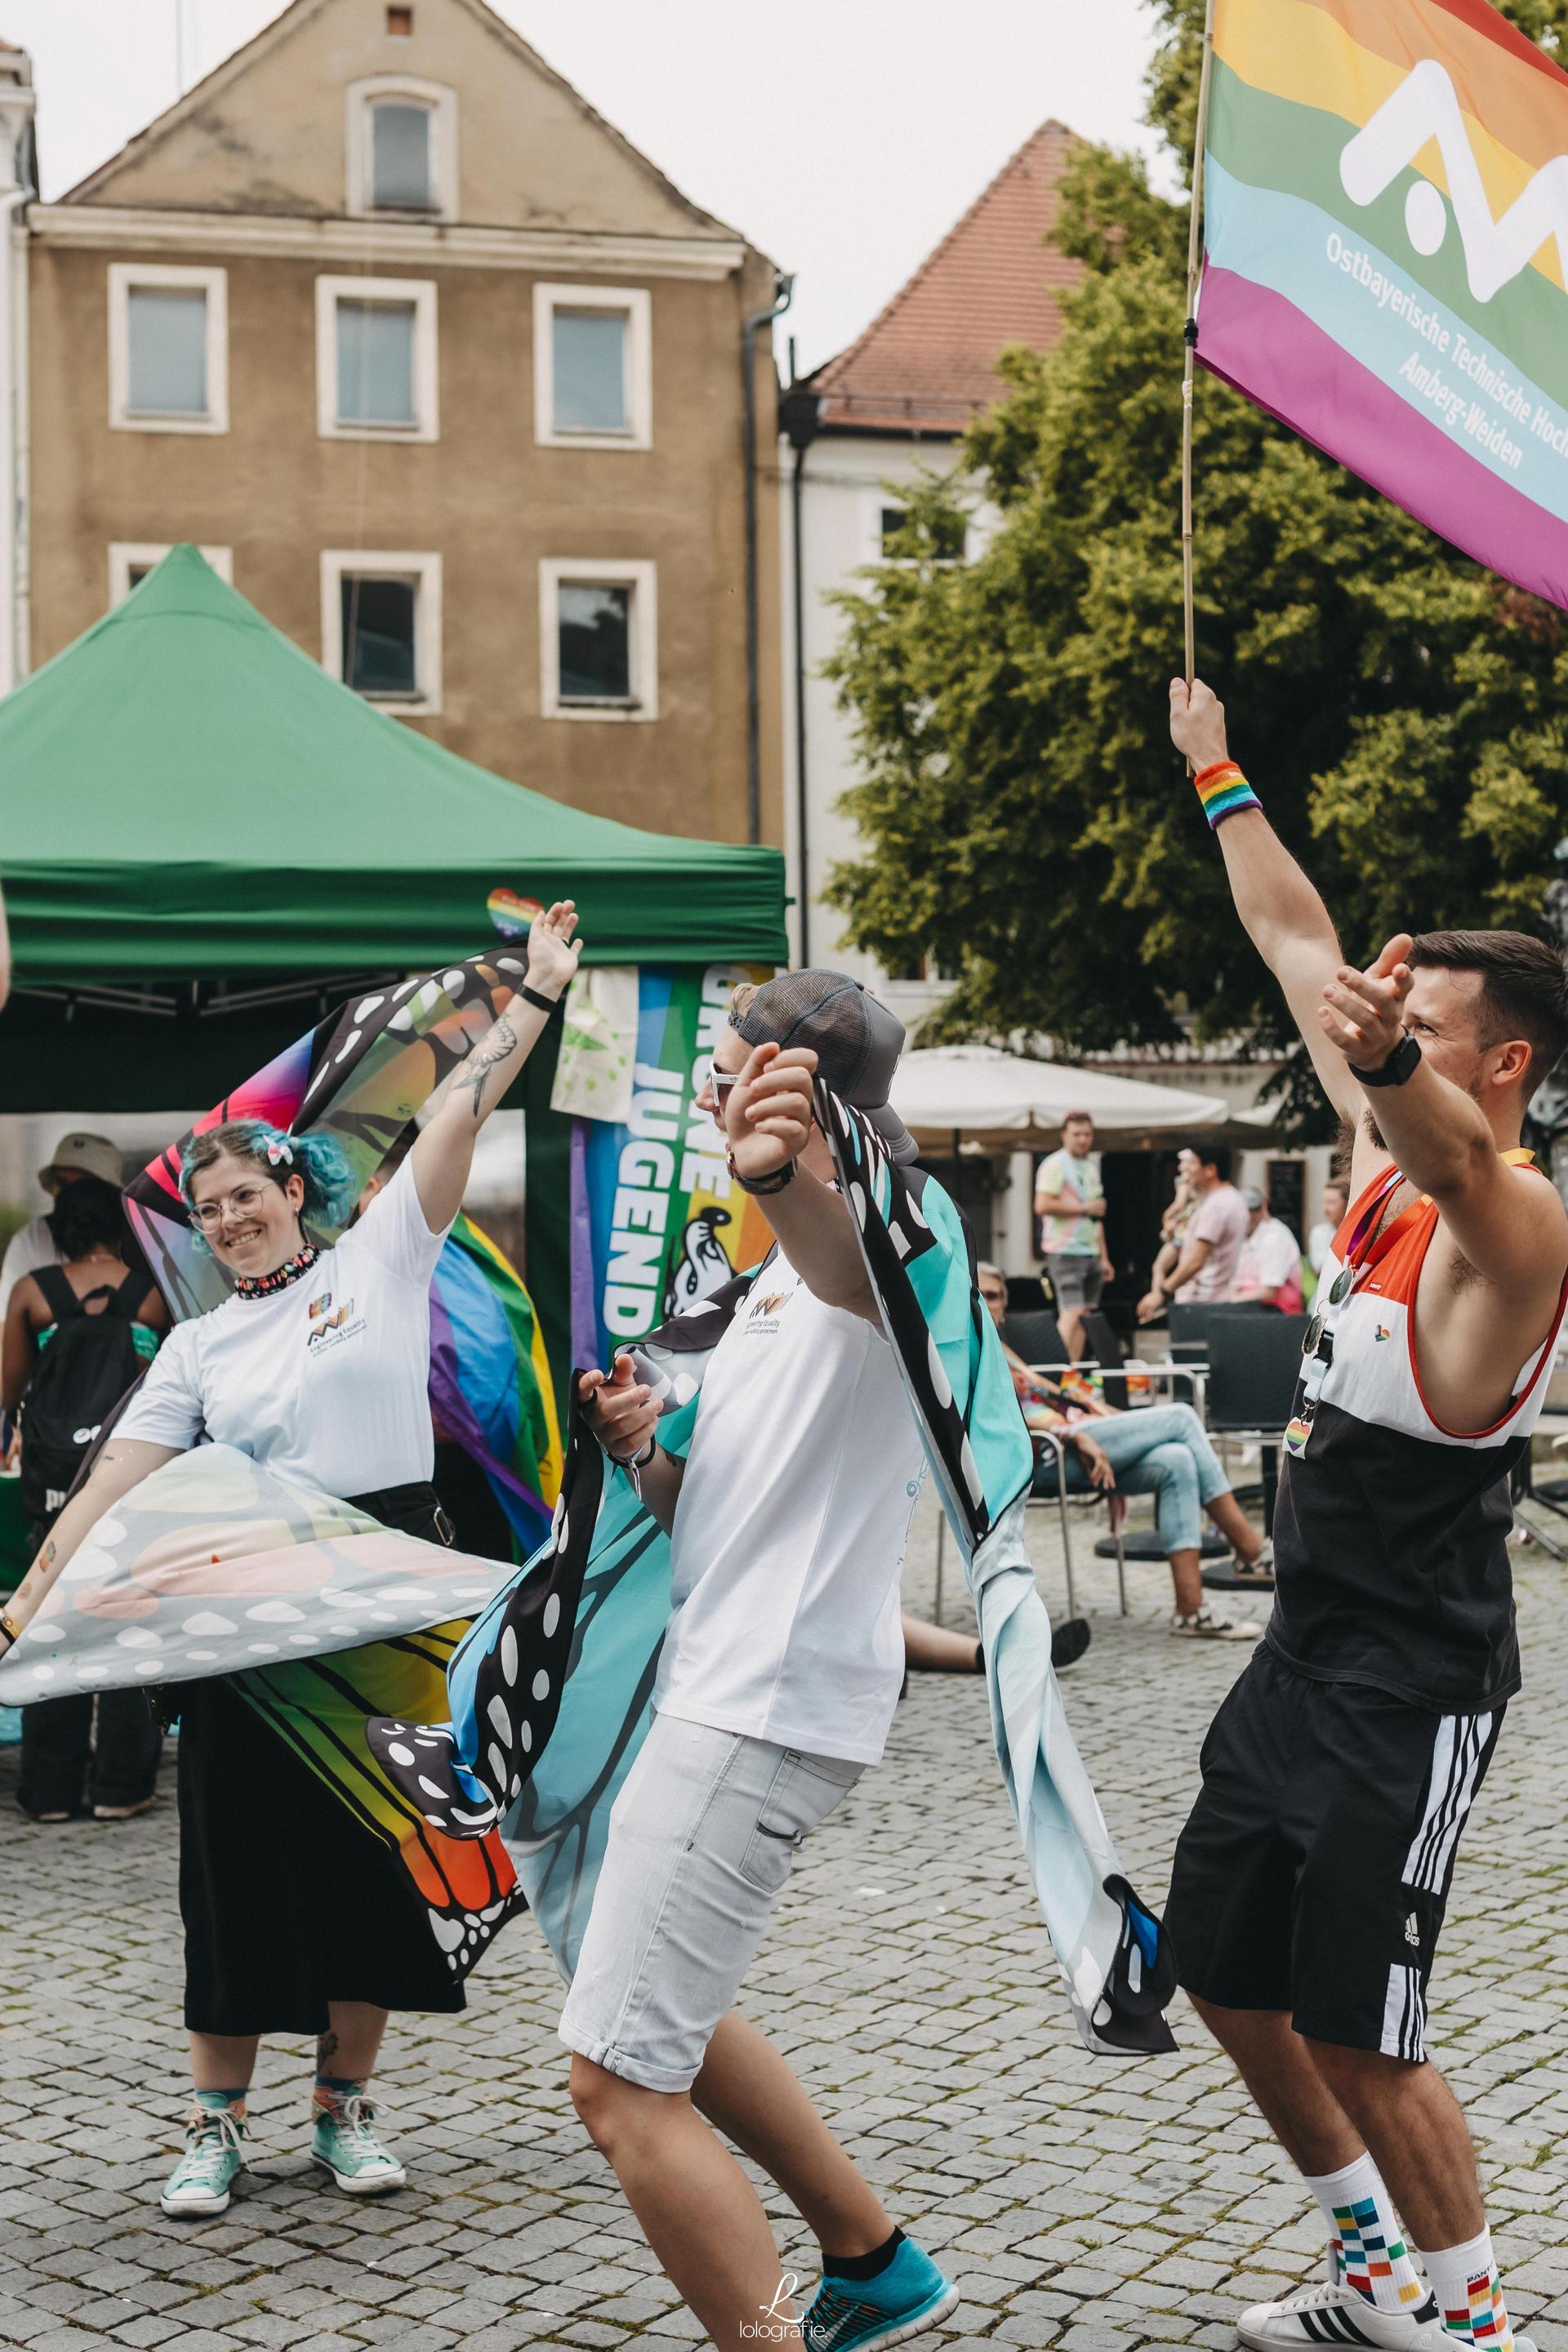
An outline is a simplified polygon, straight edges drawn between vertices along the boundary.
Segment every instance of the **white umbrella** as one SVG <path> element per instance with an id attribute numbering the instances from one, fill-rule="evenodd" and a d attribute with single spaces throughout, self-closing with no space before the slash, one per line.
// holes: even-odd
<path id="1" fill-rule="evenodd" d="M 1095 1121 L 1099 1140 L 1124 1149 L 1152 1142 L 1157 1137 L 1211 1130 L 1228 1122 L 1230 1108 L 1222 1097 L 1110 1076 L 1066 1064 L 1037 1060 L 981 1045 L 913 1050 L 902 1056 L 892 1085 L 891 1104 L 919 1140 L 947 1144 L 955 1133 L 993 1150 L 1022 1150 L 1058 1140 L 1063 1118 L 1071 1110 L 1086 1110 Z"/>

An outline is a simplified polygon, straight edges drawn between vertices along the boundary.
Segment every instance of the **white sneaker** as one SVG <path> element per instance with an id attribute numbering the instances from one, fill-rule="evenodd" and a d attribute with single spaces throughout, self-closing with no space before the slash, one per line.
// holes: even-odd
<path id="1" fill-rule="evenodd" d="M 1250 1620 L 1233 1621 L 1225 1617 L 1206 1601 L 1199 1610 L 1189 1614 L 1173 1612 L 1169 1631 L 1174 1635 L 1204 1640 L 1225 1641 L 1257 1641 L 1262 1637 L 1262 1624 Z"/>
<path id="2" fill-rule="evenodd" d="M 1336 2344 L 1385 2348 L 1385 2352 L 1456 2352 L 1455 2338 L 1445 2329 L 1432 2294 L 1408 2313 L 1382 2311 L 1350 2286 L 1321 2282 L 1302 2287 L 1279 2301 L 1260 2304 L 1244 2311 L 1237 2326 L 1241 2341 L 1254 2352 L 1286 2352 L 1284 2348 Z M 1529 2337 L 1514 2335 L 1515 2352 L 1536 2352 Z"/>

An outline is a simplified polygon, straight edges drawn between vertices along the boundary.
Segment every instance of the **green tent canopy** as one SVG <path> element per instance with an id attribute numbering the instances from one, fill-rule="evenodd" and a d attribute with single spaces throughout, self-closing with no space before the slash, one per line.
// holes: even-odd
<path id="1" fill-rule="evenodd" d="M 487 903 L 492 892 L 577 899 L 590 961 L 785 961 L 784 863 L 777 850 L 661 835 L 587 814 L 490 774 L 374 709 L 331 677 L 184 545 L 173 550 L 122 603 L 0 704 L 0 867 L 12 929 L 17 992 L 0 1035 L 0 1109 L 187 1103 L 241 1076 L 363 974 L 426 969 L 496 938 Z"/>

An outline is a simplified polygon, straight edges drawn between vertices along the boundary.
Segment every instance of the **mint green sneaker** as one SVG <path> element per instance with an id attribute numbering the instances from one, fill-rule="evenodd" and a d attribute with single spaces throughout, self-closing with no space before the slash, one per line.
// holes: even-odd
<path id="1" fill-rule="evenodd" d="M 365 2095 L 357 2092 L 329 2105 L 317 2104 L 312 2133 L 311 2158 L 331 2174 L 339 2189 L 350 2194 L 374 2196 L 402 2189 L 407 2181 L 405 2168 L 380 2141 L 374 2127 L 376 2110 Z"/>
<path id="2" fill-rule="evenodd" d="M 224 2213 L 230 2204 L 232 2182 L 246 2165 L 244 2145 L 247 2132 L 245 2118 L 226 2102 L 208 2105 L 200 2093 L 188 2120 L 184 2152 L 159 2198 L 163 2213 L 173 2218 L 208 2217 Z"/>

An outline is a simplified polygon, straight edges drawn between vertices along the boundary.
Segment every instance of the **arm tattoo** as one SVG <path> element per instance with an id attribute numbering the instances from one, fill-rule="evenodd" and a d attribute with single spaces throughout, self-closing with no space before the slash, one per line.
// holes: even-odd
<path id="1" fill-rule="evenodd" d="M 488 1035 L 474 1051 L 453 1081 L 454 1090 L 469 1090 L 473 1097 L 473 1114 L 477 1121 L 480 1116 L 484 1095 L 492 1071 L 510 1057 L 518 1045 L 517 1033 L 506 1014 L 499 1017 Z"/>

